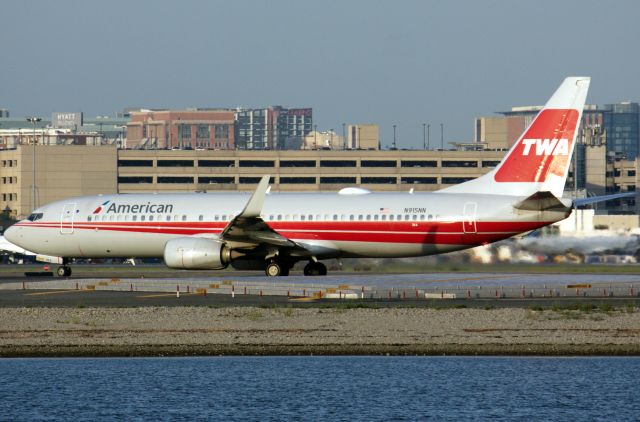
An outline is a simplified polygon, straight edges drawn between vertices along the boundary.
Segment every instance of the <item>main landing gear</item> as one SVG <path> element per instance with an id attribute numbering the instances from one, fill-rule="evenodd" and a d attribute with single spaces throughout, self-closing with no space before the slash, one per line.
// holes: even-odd
<path id="1" fill-rule="evenodd" d="M 312 261 L 305 265 L 303 272 L 305 276 L 325 276 L 327 273 L 327 268 L 322 262 Z"/>
<path id="2" fill-rule="evenodd" d="M 265 270 L 265 274 L 270 277 L 285 276 L 289 276 L 290 267 L 281 262 L 276 261 L 272 261 L 267 264 Z"/>
<path id="3" fill-rule="evenodd" d="M 69 265 L 64 265 L 57 268 L 57 275 L 60 277 L 67 277 L 71 276 L 72 272 L 71 267 L 67 266 Z"/>
<path id="4" fill-rule="evenodd" d="M 293 265 L 287 262 L 272 260 L 265 266 L 265 274 L 270 277 L 288 276 L 290 270 Z M 327 273 L 327 268 L 323 263 L 316 261 L 310 261 L 304 268 L 303 272 L 305 276 L 325 276 Z"/>

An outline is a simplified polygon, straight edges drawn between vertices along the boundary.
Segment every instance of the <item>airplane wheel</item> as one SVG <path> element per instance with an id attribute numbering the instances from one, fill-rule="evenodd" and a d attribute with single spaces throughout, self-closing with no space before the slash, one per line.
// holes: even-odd
<path id="1" fill-rule="evenodd" d="M 321 262 L 317 262 L 316 264 L 318 271 L 318 275 L 322 276 L 326 276 L 327 274 L 327 270 L 326 266 L 322 263 Z"/>
<path id="2" fill-rule="evenodd" d="M 57 268 L 57 275 L 61 277 L 67 277 L 71 275 L 72 273 L 72 271 L 70 267 L 66 266 L 61 266 Z"/>
<path id="3" fill-rule="evenodd" d="M 323 276 L 327 274 L 327 269 L 325 265 L 319 262 L 309 262 L 304 268 L 303 272 L 305 276 Z"/>
<path id="4" fill-rule="evenodd" d="M 65 269 L 65 276 L 67 277 L 71 276 L 72 272 L 72 271 L 71 267 L 66 266 Z"/>
<path id="5" fill-rule="evenodd" d="M 282 275 L 283 271 L 280 265 L 276 262 L 271 262 L 266 266 L 265 271 L 266 275 L 270 277 L 276 277 Z"/>

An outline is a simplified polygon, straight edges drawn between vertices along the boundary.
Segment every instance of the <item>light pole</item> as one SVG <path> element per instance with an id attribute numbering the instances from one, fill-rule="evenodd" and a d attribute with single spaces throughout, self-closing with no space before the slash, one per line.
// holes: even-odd
<path id="1" fill-rule="evenodd" d="M 347 148 L 346 130 L 346 124 L 344 123 L 342 123 L 342 127 L 343 141 L 343 149 L 346 150 Z"/>
<path id="2" fill-rule="evenodd" d="M 396 137 L 396 126 L 394 123 L 393 128 L 393 143 L 392 148 L 393 150 L 397 150 Z"/>
<path id="3" fill-rule="evenodd" d="M 426 150 L 426 124 L 424 123 L 422 124 L 423 128 L 423 149 Z"/>
<path id="4" fill-rule="evenodd" d="M 32 167 L 32 208 L 35 209 L 36 207 L 36 140 L 35 129 L 36 123 L 40 122 L 42 118 L 34 117 L 29 117 L 25 120 L 33 124 L 33 136 Z"/>
<path id="5" fill-rule="evenodd" d="M 443 123 L 440 123 L 441 129 L 441 150 L 444 150 L 444 127 Z"/>
<path id="6" fill-rule="evenodd" d="M 427 124 L 427 149 L 431 148 L 430 147 L 430 124 Z"/>

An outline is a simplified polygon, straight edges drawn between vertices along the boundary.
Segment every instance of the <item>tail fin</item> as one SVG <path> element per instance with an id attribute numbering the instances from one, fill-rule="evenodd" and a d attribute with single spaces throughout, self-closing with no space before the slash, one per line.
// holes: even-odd
<path id="1" fill-rule="evenodd" d="M 590 77 L 567 77 L 536 117 L 494 170 L 474 180 L 440 190 L 440 192 L 457 193 L 487 193 L 520 196 L 528 196 L 539 191 L 548 191 L 557 197 L 561 197 L 569 169 L 571 157 L 573 153 L 578 129 L 590 82 Z"/>

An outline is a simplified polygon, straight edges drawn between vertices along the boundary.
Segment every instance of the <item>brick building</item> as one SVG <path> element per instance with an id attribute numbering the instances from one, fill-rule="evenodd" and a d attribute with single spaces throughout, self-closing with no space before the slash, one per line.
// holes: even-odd
<path id="1" fill-rule="evenodd" d="M 235 116 L 234 110 L 194 110 L 174 111 L 168 110 L 152 111 L 145 111 L 131 112 L 131 120 L 127 125 L 127 148 L 160 149 L 180 148 L 185 149 L 235 149 L 235 144 L 234 128 Z"/>

